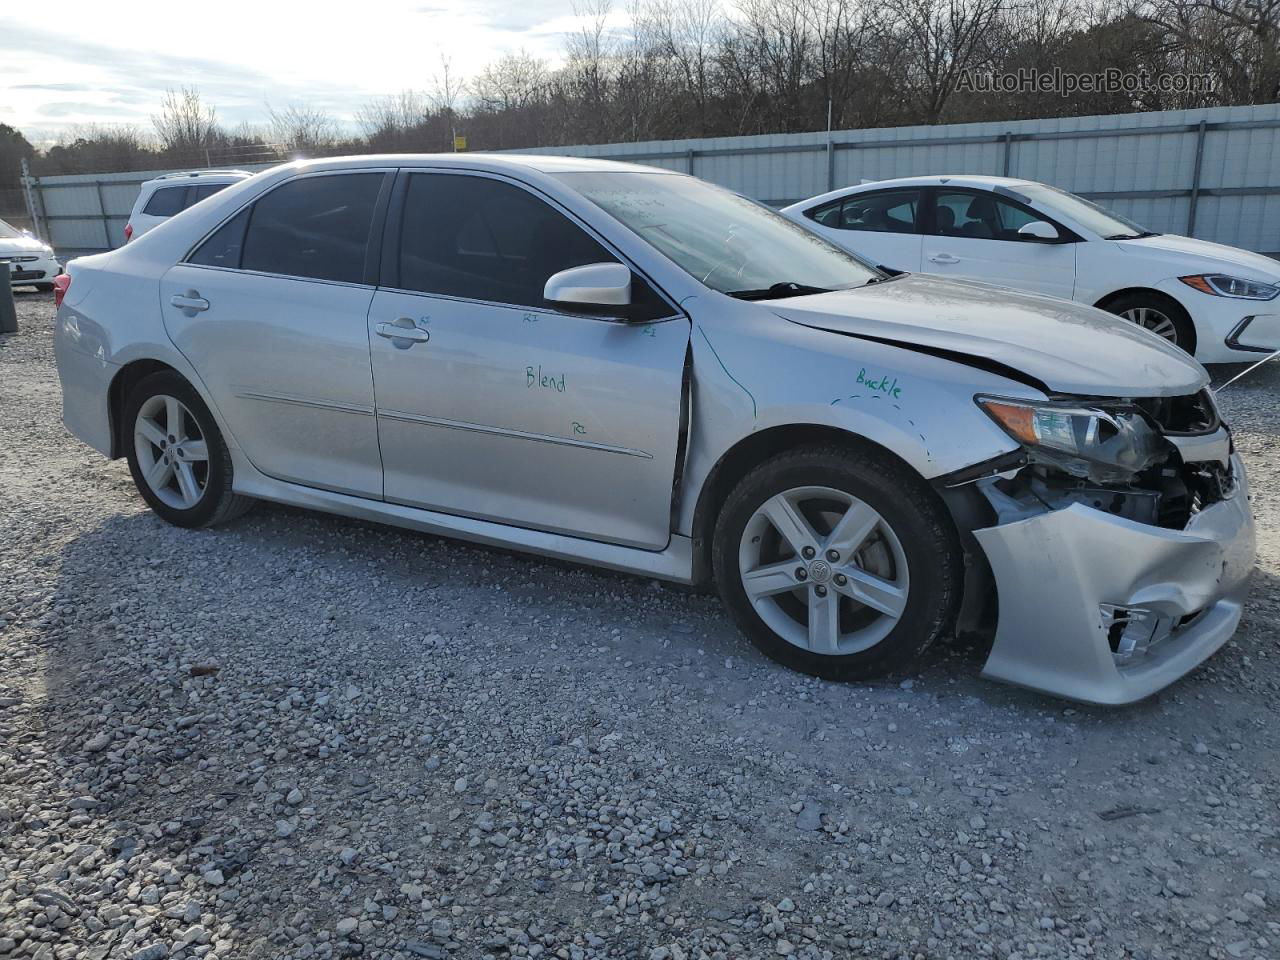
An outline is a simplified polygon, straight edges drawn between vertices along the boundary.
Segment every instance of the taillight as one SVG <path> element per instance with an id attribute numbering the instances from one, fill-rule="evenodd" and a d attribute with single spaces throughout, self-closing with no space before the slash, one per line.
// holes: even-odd
<path id="1" fill-rule="evenodd" d="M 126 243 L 132 238 L 133 233 L 134 229 L 131 223 L 127 223 L 124 229 L 124 235 Z"/>
<path id="2" fill-rule="evenodd" d="M 65 273 L 53 278 L 55 308 L 60 307 L 62 304 L 71 283 L 71 276 Z"/>

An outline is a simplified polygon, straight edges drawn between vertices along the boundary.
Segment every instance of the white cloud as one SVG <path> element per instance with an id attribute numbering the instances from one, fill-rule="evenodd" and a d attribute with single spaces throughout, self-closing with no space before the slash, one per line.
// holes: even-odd
<path id="1" fill-rule="evenodd" d="M 526 0 L 518 5 L 501 0 L 367 0 L 348 6 L 225 0 L 216 5 L 175 5 L 169 0 L 132 0 L 110 4 L 95 0 L 65 0 L 54 28 L 0 9 L 0 106 L 9 121 L 37 140 L 49 140 L 72 125 L 87 123 L 133 123 L 146 129 L 167 88 L 195 85 L 228 125 L 263 122 L 267 106 L 301 101 L 326 110 L 348 124 L 361 104 L 374 97 L 411 89 L 430 89 L 446 55 L 455 74 L 467 78 L 504 53 L 522 49 L 554 61 L 562 55 L 565 32 L 576 32 L 584 21 L 574 13 L 572 0 Z M 627 21 L 616 14 L 609 21 L 614 30 Z"/>

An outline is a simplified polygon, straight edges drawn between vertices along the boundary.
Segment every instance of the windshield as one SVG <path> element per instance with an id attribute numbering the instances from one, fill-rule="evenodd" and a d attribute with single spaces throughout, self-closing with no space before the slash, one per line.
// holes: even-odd
<path id="1" fill-rule="evenodd" d="M 761 298 L 860 286 L 884 276 L 866 264 L 760 204 L 690 176 L 628 172 L 578 172 L 561 174 L 557 177 L 623 223 L 704 284 L 720 292 Z"/>
<path id="2" fill-rule="evenodd" d="M 1156 234 L 1144 227 L 1085 199 L 1058 188 L 1043 184 L 1020 184 L 1012 191 L 1024 196 L 1047 211 L 1073 220 L 1090 230 L 1107 239 L 1129 239 Z"/>
<path id="3" fill-rule="evenodd" d="M 9 238 L 19 238 L 24 236 L 23 233 L 6 222 L 0 219 L 0 238 L 8 239 Z"/>

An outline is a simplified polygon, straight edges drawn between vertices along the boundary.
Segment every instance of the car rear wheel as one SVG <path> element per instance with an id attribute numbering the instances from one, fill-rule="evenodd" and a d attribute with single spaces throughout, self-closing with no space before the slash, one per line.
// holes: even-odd
<path id="1" fill-rule="evenodd" d="M 954 527 L 936 495 L 905 466 L 875 449 L 816 447 L 787 452 L 763 464 L 744 477 L 726 501 L 718 522 L 713 545 L 713 568 L 721 596 L 737 623 L 762 652 L 787 666 L 828 680 L 869 679 L 904 668 L 948 626 L 959 598 L 962 557 Z"/>
<path id="2" fill-rule="evenodd" d="M 185 527 L 201 527 L 223 522 L 243 513 L 253 504 L 253 499 L 232 493 L 232 463 L 228 449 L 206 405 L 186 381 L 174 372 L 159 372 L 142 380 L 128 397 L 122 422 L 130 431 L 127 447 L 128 464 L 137 488 L 153 511 L 170 523 Z"/>
<path id="3" fill-rule="evenodd" d="M 1194 354 L 1196 342 L 1194 326 L 1185 311 L 1177 304 L 1162 297 L 1138 293 L 1125 295 L 1107 304 L 1105 309 L 1160 336 L 1189 353 Z"/>

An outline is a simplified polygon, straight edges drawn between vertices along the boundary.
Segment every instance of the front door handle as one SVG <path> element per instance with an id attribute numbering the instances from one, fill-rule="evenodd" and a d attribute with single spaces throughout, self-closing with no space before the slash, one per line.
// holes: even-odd
<path id="1" fill-rule="evenodd" d="M 189 317 L 193 317 L 196 313 L 208 310 L 210 306 L 209 301 L 201 297 L 197 290 L 189 290 L 184 294 L 179 294 L 171 297 L 170 302 L 173 306 L 179 308 Z"/>
<path id="2" fill-rule="evenodd" d="M 942 264 L 954 264 L 960 262 L 960 258 L 950 254 L 944 253 L 931 255 L 929 258 L 932 262 Z"/>
<path id="3" fill-rule="evenodd" d="M 375 331 L 379 336 L 393 340 L 393 345 L 406 349 L 416 343 L 424 343 L 429 341 L 430 337 L 429 331 L 417 327 L 413 320 L 407 317 L 402 317 L 393 322 L 383 322 L 376 325 Z"/>

